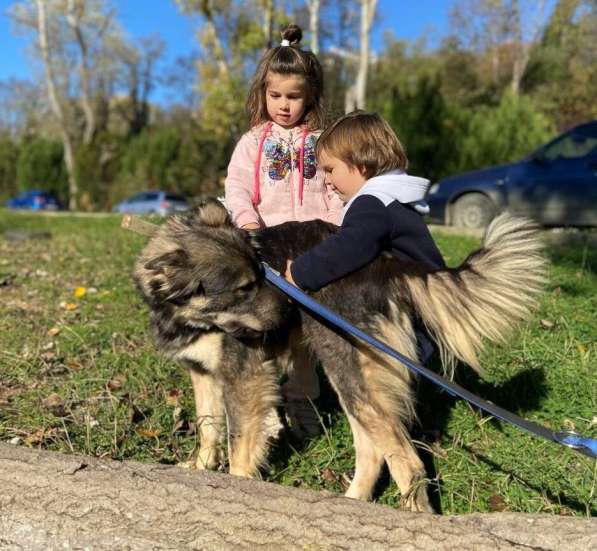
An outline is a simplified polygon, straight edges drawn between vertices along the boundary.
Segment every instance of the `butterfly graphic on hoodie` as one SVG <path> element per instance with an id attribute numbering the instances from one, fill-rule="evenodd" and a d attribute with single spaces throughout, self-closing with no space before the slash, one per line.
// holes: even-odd
<path id="1" fill-rule="evenodd" d="M 264 155 L 268 162 L 268 175 L 270 179 L 276 181 L 283 180 L 292 168 L 299 170 L 300 154 L 300 147 L 295 147 L 291 156 L 291 146 L 284 142 L 266 139 L 263 149 Z M 316 137 L 311 135 L 305 139 L 303 173 L 304 179 L 311 179 L 315 176 L 317 168 L 315 156 L 315 149 Z"/>

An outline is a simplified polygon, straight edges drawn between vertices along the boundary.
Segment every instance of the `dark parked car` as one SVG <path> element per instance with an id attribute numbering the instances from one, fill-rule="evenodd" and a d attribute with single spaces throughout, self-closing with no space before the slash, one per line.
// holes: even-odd
<path id="1" fill-rule="evenodd" d="M 591 121 L 571 129 L 540 148 L 518 163 L 503 165 L 446 178 L 431 186 L 427 197 L 432 221 L 470 228 L 485 227 L 497 213 L 507 209 L 511 213 L 531 217 L 546 226 L 597 226 L 597 121 Z"/>
<path id="2" fill-rule="evenodd" d="M 60 210 L 64 207 L 52 192 L 45 192 L 38 190 L 25 190 L 16 197 L 9 199 L 5 204 L 6 208 L 17 209 L 42 210 Z"/>
<path id="3" fill-rule="evenodd" d="M 156 214 L 164 216 L 190 209 L 186 199 L 183 196 L 173 193 L 156 190 L 150 190 L 135 195 L 119 203 L 113 207 L 113 212 L 139 214 Z"/>

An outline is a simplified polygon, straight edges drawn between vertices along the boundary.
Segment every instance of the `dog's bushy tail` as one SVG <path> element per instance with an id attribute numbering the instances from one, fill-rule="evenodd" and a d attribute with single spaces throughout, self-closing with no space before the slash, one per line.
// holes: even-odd
<path id="1" fill-rule="evenodd" d="M 458 268 L 444 270 L 431 274 L 425 279 L 406 276 L 406 283 L 410 291 L 414 307 L 438 345 L 445 369 L 452 375 L 456 360 L 462 360 L 480 372 L 478 355 L 483 345 L 484 338 L 494 342 L 504 342 L 516 323 L 528 317 L 546 280 L 546 265 L 536 225 L 528 220 L 502 213 L 491 223 L 486 232 L 481 248 L 471 254 Z"/>

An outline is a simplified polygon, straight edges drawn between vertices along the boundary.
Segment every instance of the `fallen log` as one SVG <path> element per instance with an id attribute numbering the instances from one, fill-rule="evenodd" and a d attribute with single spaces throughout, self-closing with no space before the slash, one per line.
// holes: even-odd
<path id="1" fill-rule="evenodd" d="M 554 516 L 499 513 L 446 516 L 401 512 L 388 507 L 348 499 L 335 494 L 290 488 L 260 481 L 243 479 L 220 473 L 187 470 L 172 466 L 113 461 L 78 455 L 66 455 L 0 443 L 0 549 L 124 549 L 137 550 L 158 549 L 296 549 L 311 550 L 362 549 L 367 551 L 397 549 L 436 550 L 440 549 L 509 550 L 585 550 L 597 548 L 597 520 Z"/>

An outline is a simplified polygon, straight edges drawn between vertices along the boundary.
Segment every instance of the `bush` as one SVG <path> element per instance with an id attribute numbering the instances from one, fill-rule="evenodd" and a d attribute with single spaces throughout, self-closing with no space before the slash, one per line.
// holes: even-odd
<path id="1" fill-rule="evenodd" d="M 16 167 L 19 154 L 19 147 L 8 137 L 0 137 L 0 199 L 2 202 L 6 199 L 15 195 L 18 190 L 16 176 Z"/>
<path id="2" fill-rule="evenodd" d="M 537 109 L 530 98 L 505 93 L 497 107 L 483 106 L 470 113 L 453 109 L 456 131 L 454 137 L 457 153 L 454 163 L 447 166 L 454 172 L 481 168 L 487 166 L 515 161 L 529 154 L 537 147 L 554 135 L 554 127 L 546 116 Z"/>
<path id="3" fill-rule="evenodd" d="M 68 181 L 63 160 L 63 146 L 59 141 L 40 138 L 33 138 L 32 140 L 23 144 L 19 153 L 16 165 L 16 182 L 19 190 L 36 189 L 53 192 L 61 199 L 64 204 L 68 204 Z"/>

